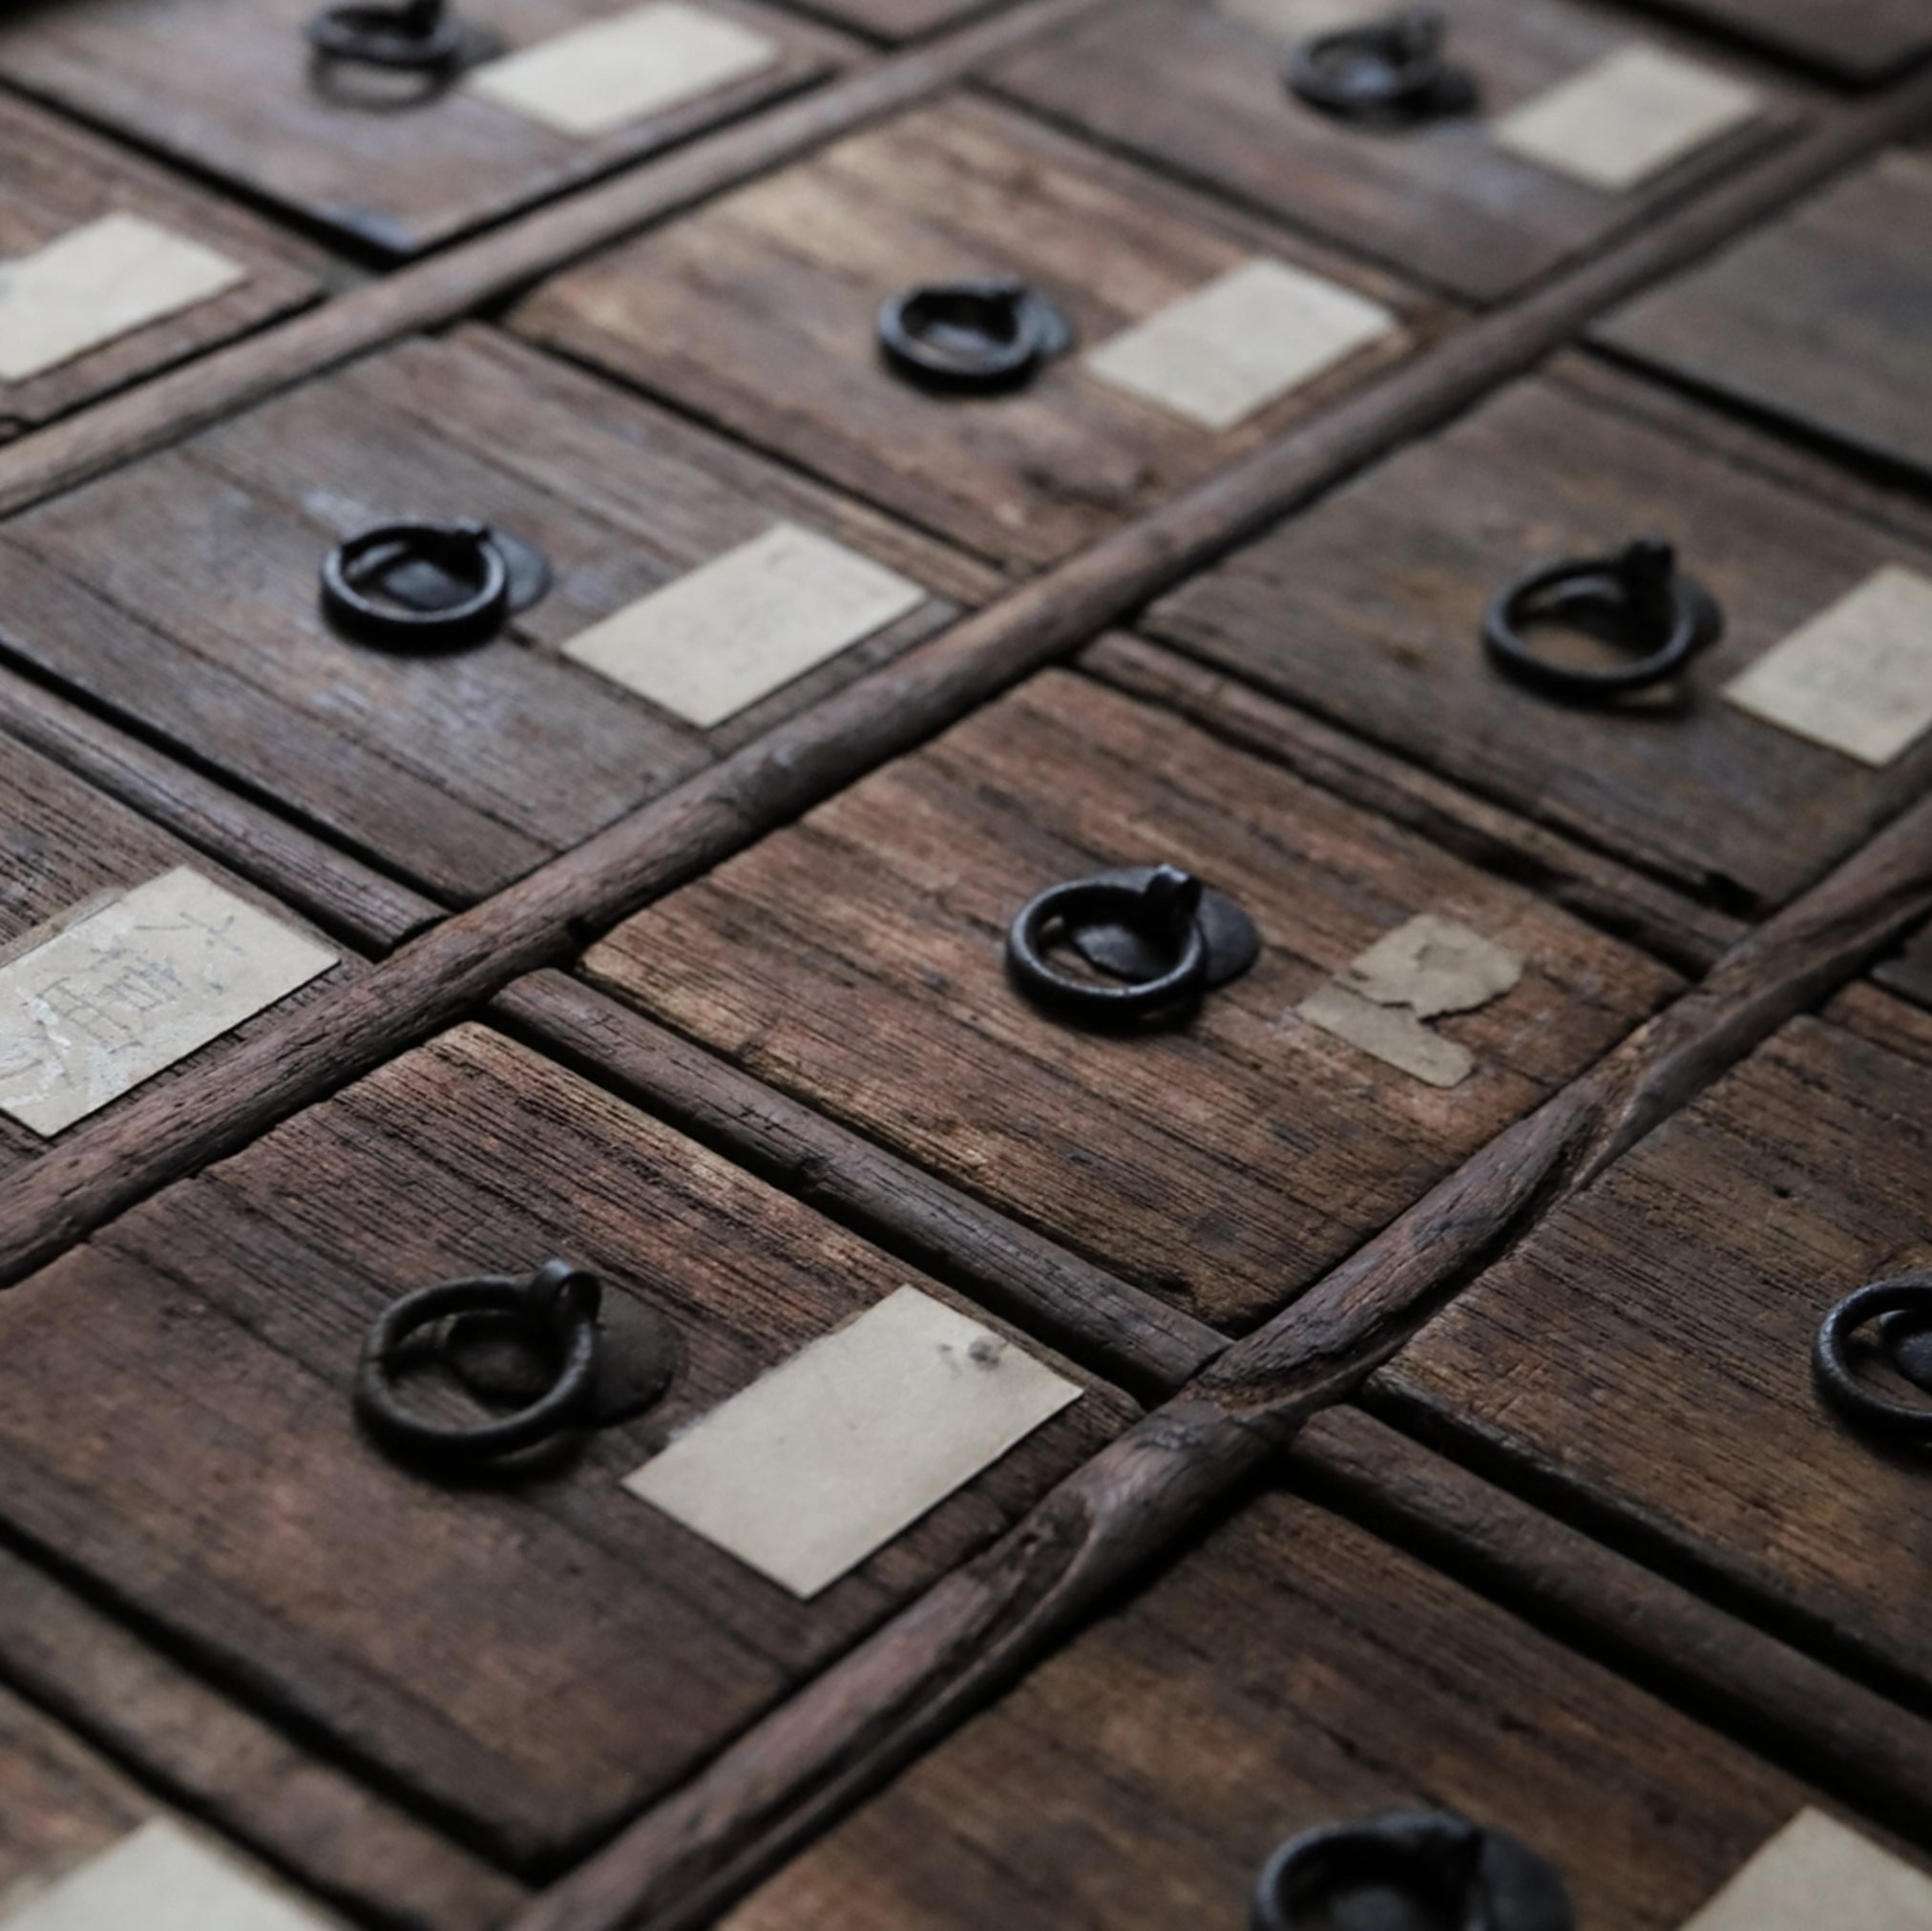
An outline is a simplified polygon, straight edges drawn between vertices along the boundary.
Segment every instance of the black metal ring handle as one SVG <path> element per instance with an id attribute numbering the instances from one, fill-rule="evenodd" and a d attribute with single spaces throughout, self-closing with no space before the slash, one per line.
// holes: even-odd
<path id="1" fill-rule="evenodd" d="M 1022 991 L 1039 1004 L 1080 1017 L 1101 1019 L 1135 1018 L 1173 1008 L 1196 998 L 1205 988 L 1208 965 L 1208 940 L 1197 914 L 1202 892 L 1200 881 L 1171 866 L 1158 867 L 1144 886 L 1135 886 L 1104 875 L 1059 884 L 1040 892 L 1023 907 L 1008 928 L 1007 957 L 1010 971 Z M 1083 918 L 1110 917 L 1144 925 L 1171 942 L 1175 962 L 1158 976 L 1110 986 L 1062 972 L 1045 955 L 1049 933 Z"/>
<path id="2" fill-rule="evenodd" d="M 1850 1357 L 1850 1341 L 1859 1329 L 1887 1315 L 1909 1312 L 1932 1325 L 1932 1273 L 1915 1273 L 1872 1283 L 1844 1297 L 1829 1312 L 1820 1327 L 1814 1347 L 1814 1370 L 1820 1390 L 1847 1420 L 1871 1433 L 1895 1440 L 1923 1445 L 1932 1444 L 1932 1406 L 1895 1399 L 1881 1394 L 1853 1368 Z"/>
<path id="3" fill-rule="evenodd" d="M 487 527 L 472 520 L 451 524 L 401 519 L 366 528 L 335 547 L 323 561 L 320 601 L 326 620 L 343 636 L 374 647 L 409 653 L 447 653 L 487 642 L 496 635 L 511 611 L 511 577 L 506 558 Z M 376 565 L 389 572 L 406 560 L 428 561 L 473 587 L 468 597 L 441 608 L 418 609 L 378 599 L 364 587 L 362 578 Z"/>
<path id="4" fill-rule="evenodd" d="M 446 1282 L 410 1292 L 385 1309 L 368 1333 L 358 1366 L 353 1396 L 355 1412 L 365 1428 L 385 1448 L 406 1459 L 454 1466 L 486 1464 L 539 1445 L 580 1422 L 595 1389 L 600 1288 L 596 1276 L 565 1261 L 552 1261 L 530 1276 L 479 1276 Z M 552 1385 L 529 1404 L 508 1416 L 471 1423 L 437 1423 L 404 1406 L 397 1395 L 392 1375 L 415 1335 L 454 1317 L 481 1312 L 510 1314 L 529 1324 L 533 1333 L 554 1354 L 558 1366 Z"/>
<path id="5" fill-rule="evenodd" d="M 1446 30 L 1442 16 L 1432 9 L 1417 7 L 1383 21 L 1353 26 L 1315 36 L 1291 49 L 1285 70 L 1286 84 L 1300 100 L 1321 112 L 1350 120 L 1394 120 L 1469 112 L 1477 102 L 1477 86 L 1467 72 L 1447 62 L 1442 54 Z"/>
<path id="6" fill-rule="evenodd" d="M 324 59 L 408 72 L 441 72 L 461 62 L 468 43 L 463 24 L 446 11 L 444 0 L 398 0 L 398 4 L 380 4 L 380 0 L 356 0 L 356 4 L 330 6 L 309 21 L 304 34 L 316 55 Z"/>
<path id="7" fill-rule="evenodd" d="M 1722 614 L 1704 587 L 1677 570 L 1673 547 L 1655 538 L 1639 538 L 1612 556 L 1569 559 L 1530 570 L 1496 597 L 1484 617 L 1483 642 L 1494 663 L 1512 679 L 1542 693 L 1585 703 L 1605 703 L 1673 679 L 1722 633 Z M 1522 636 L 1522 626 L 1539 619 L 1560 618 L 1568 612 L 1611 612 L 1652 645 L 1633 662 L 1613 668 L 1583 669 L 1558 664 L 1537 654 Z"/>
<path id="8" fill-rule="evenodd" d="M 879 346 L 889 364 L 899 373 L 924 386 L 960 390 L 998 390 L 1018 386 L 1042 362 L 1065 351 L 1072 342 L 1072 329 L 1057 306 L 1018 280 L 1002 279 L 923 285 L 893 295 L 881 305 L 876 324 Z"/>

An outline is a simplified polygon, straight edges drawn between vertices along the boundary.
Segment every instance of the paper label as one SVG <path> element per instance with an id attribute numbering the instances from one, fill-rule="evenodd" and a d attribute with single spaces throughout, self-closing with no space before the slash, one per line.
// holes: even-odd
<path id="1" fill-rule="evenodd" d="M 63 365 L 136 330 L 210 300 L 247 281 L 247 270 L 223 256 L 136 215 L 114 214 L 76 228 L 33 253 L 0 262 L 0 381 L 20 382 Z"/>
<path id="2" fill-rule="evenodd" d="M 1761 656 L 1723 688 L 1732 703 L 1784 729 L 1874 766 L 1887 766 L 1932 725 L 1932 580 L 1901 567 L 1889 566 Z"/>
<path id="3" fill-rule="evenodd" d="M 1280 262 L 1258 259 L 1237 266 L 1090 351 L 1082 361 L 1087 373 L 1209 430 L 1226 430 L 1394 331 L 1398 321 L 1386 307 L 1336 284 Z"/>
<path id="4" fill-rule="evenodd" d="M 624 1487 L 803 1599 L 812 1597 L 864 1561 L 1080 1396 L 1081 1390 L 1005 1339 L 915 1289 L 902 1288 L 842 1329 L 819 1340 L 706 1417 L 625 1481 Z"/>
<path id="5" fill-rule="evenodd" d="M 794 525 L 783 524 L 617 612 L 578 636 L 564 648 L 567 655 L 698 726 L 710 728 L 921 606 L 929 598 L 923 587 L 822 535 Z"/>
<path id="6" fill-rule="evenodd" d="M 1508 994 L 1520 981 L 1524 968 L 1522 958 L 1463 925 L 1425 913 L 1382 937 L 1299 1006 L 1298 1018 L 1424 1082 L 1446 1089 L 1460 1084 L 1474 1069 L 1474 1058 L 1465 1047 L 1432 1031 L 1426 1020 L 1479 1009 Z"/>
<path id="7" fill-rule="evenodd" d="M 598 136 L 715 91 L 770 65 L 781 52 L 776 42 L 724 15 L 677 0 L 652 0 L 652 4 L 568 31 L 475 69 L 465 82 L 470 90 L 512 111 L 566 134 L 583 137 Z"/>
<path id="8" fill-rule="evenodd" d="M 130 891 L 0 968 L 0 1110 L 44 1137 L 55 1134 L 265 1009 L 338 963 L 338 955 L 188 869 L 180 868 Z"/>
<path id="9" fill-rule="evenodd" d="M 0 1923 L 9 1931 L 325 1931 L 336 1921 L 313 1910 L 295 1895 L 252 1873 L 217 1847 L 166 1819 L 155 1819 L 44 1890 L 37 1891 L 10 1910 L 0 1910 Z"/>
<path id="10" fill-rule="evenodd" d="M 1498 119 L 1491 136 L 1502 148 L 1536 164 L 1608 192 L 1629 191 L 1754 118 L 1762 109 L 1761 96 L 1745 83 L 1651 46 L 1634 45 L 1615 52 Z"/>
<path id="11" fill-rule="evenodd" d="M 1723 1890 L 1687 1923 L 1683 1931 L 1827 1931 L 1827 1927 L 1843 1927 L 1843 1931 L 1932 1931 L 1932 1879 L 1863 1837 L 1817 1811 L 1805 1810 L 1772 1839 Z"/>

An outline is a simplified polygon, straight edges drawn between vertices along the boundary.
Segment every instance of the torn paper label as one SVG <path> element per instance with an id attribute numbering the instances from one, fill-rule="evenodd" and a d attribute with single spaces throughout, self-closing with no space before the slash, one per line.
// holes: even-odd
<path id="1" fill-rule="evenodd" d="M 814 1596 L 889 1543 L 1080 1396 L 1081 1390 L 1003 1337 L 909 1286 L 807 1349 L 705 1417 L 623 1482 L 625 1488 L 802 1598 Z"/>
<path id="2" fill-rule="evenodd" d="M 1334 283 L 1277 261 L 1255 260 L 1237 266 L 1089 351 L 1082 364 L 1088 374 L 1208 430 L 1225 431 L 1397 329 L 1397 318 L 1386 307 Z"/>
<path id="3" fill-rule="evenodd" d="M 113 214 L 73 230 L 35 252 L 0 262 L 0 379 L 14 384 L 47 372 L 130 333 L 221 295 L 248 280 L 245 268 L 210 249 L 136 215 Z"/>
<path id="4" fill-rule="evenodd" d="M 1308 997 L 1297 1010 L 1300 1018 L 1422 1081 L 1444 1089 L 1458 1085 L 1474 1071 L 1475 1060 L 1465 1047 L 1432 1031 L 1425 1020 L 1481 1008 L 1514 990 L 1525 969 L 1521 957 L 1464 925 L 1424 913 L 1385 935 Z"/>
<path id="5" fill-rule="evenodd" d="M 746 78 L 775 62 L 781 52 L 777 42 L 725 15 L 678 0 L 652 0 L 652 4 L 573 29 L 475 69 L 464 83 L 473 94 L 572 136 L 591 137 L 646 118 Z"/>
<path id="6" fill-rule="evenodd" d="M 1655 48 L 1636 44 L 1613 52 L 1590 68 L 1528 101 L 1492 123 L 1492 137 L 1502 150 L 1605 192 L 1629 192 L 1756 117 L 1764 105 L 1755 90 L 1712 69 Z"/>
<path id="7" fill-rule="evenodd" d="M 1768 651 L 1723 688 L 1726 700 L 1771 724 L 1873 766 L 1887 766 L 1932 726 L 1932 579 L 1895 565 L 1880 570 L 1857 589 Z"/>
<path id="8" fill-rule="evenodd" d="M 712 727 L 920 607 L 929 598 L 923 587 L 822 535 L 795 525 L 783 524 L 617 612 L 574 639 L 564 654 L 700 727 Z"/>
<path id="9" fill-rule="evenodd" d="M 1932 1931 L 1932 1879 L 1864 1837 L 1816 1810 L 1806 1810 L 1778 1833 L 1711 1902 L 1689 1921 L 1682 1931 L 1827 1931 L 1827 1927 L 1843 1927 L 1843 1931 Z"/>
<path id="10" fill-rule="evenodd" d="M 220 1848 L 167 1819 L 157 1818 L 44 1889 L 30 1893 L 12 1910 L 0 1910 L 3 1931 L 326 1931 L 338 1921 L 311 1908 L 294 1893 L 249 1870 Z"/>
<path id="11" fill-rule="evenodd" d="M 340 962 L 339 955 L 186 868 L 180 868 L 118 896 L 0 969 L 0 1110 L 44 1137 L 55 1134 L 268 1007 Z"/>

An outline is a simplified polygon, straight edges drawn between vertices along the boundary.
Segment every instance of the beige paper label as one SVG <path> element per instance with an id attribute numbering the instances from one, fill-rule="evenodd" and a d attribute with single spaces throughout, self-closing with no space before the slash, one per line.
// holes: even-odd
<path id="1" fill-rule="evenodd" d="M 999 1335 L 909 1286 L 804 1351 L 708 1415 L 624 1482 L 624 1487 L 802 1598 L 810 1598 L 860 1564 L 1080 1396 L 1081 1390 Z"/>
<path id="2" fill-rule="evenodd" d="M 1446 1089 L 1460 1084 L 1474 1069 L 1475 1060 L 1465 1047 L 1432 1031 L 1426 1020 L 1479 1009 L 1508 994 L 1522 980 L 1522 959 L 1463 925 L 1425 913 L 1386 934 L 1300 1005 L 1299 1018 L 1424 1082 Z"/>
<path id="3" fill-rule="evenodd" d="M 1540 166 L 1608 192 L 1628 192 L 1757 116 L 1763 104 L 1756 91 L 1720 73 L 1655 48 L 1632 44 L 1497 119 L 1491 136 L 1502 148 Z"/>
<path id="4" fill-rule="evenodd" d="M 0 262 L 0 381 L 20 382 L 63 365 L 136 330 L 211 300 L 247 281 L 247 270 L 223 256 L 136 215 L 113 214 L 75 229 L 32 253 Z"/>
<path id="5" fill-rule="evenodd" d="M 465 83 L 472 92 L 520 115 L 572 136 L 590 138 L 724 88 L 771 64 L 779 55 L 778 43 L 727 16 L 680 0 L 651 0 L 651 4 L 565 31 L 475 69 Z"/>
<path id="6" fill-rule="evenodd" d="M 794 525 L 783 524 L 617 612 L 571 640 L 565 654 L 700 727 L 713 726 L 921 606 L 929 598 L 923 587 L 822 535 Z"/>
<path id="7" fill-rule="evenodd" d="M 1095 348 L 1082 359 L 1087 373 L 1209 430 L 1226 430 L 1392 332 L 1399 325 L 1390 310 L 1344 287 L 1274 260 L 1255 260 L 1237 266 Z"/>
<path id="8" fill-rule="evenodd" d="M 0 1110 L 44 1137 L 55 1134 L 275 1003 L 338 963 L 339 956 L 185 867 L 128 892 L 0 968 Z"/>
<path id="9" fill-rule="evenodd" d="M 5 1931 L 323 1931 L 337 1921 L 314 1910 L 293 1893 L 250 1871 L 220 1848 L 166 1819 L 155 1819 L 45 1889 L 27 1894 L 0 1915 Z"/>
<path id="10" fill-rule="evenodd" d="M 1932 726 L 1932 580 L 1900 567 L 1889 566 L 1761 656 L 1725 687 L 1723 695 L 1733 704 L 1782 728 L 1876 767 L 1891 763 Z"/>
<path id="11" fill-rule="evenodd" d="M 1932 1931 L 1932 1878 L 1816 1810 L 1806 1810 L 1778 1833 L 1709 1904 L 1685 1924 L 1684 1931 Z"/>

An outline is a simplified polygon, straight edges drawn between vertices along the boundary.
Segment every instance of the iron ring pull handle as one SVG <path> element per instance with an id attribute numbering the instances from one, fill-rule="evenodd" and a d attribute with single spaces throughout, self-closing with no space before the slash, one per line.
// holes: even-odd
<path id="1" fill-rule="evenodd" d="M 1855 1370 L 1850 1357 L 1851 1339 L 1864 1325 L 1890 1316 L 1913 1316 L 1912 1329 L 1932 1328 L 1932 1272 L 1916 1272 L 1869 1284 L 1842 1298 L 1825 1316 L 1814 1343 L 1814 1375 L 1822 1393 L 1849 1422 L 1867 1432 L 1902 1444 L 1932 1445 L 1932 1408 L 1883 1395 Z"/>
<path id="2" fill-rule="evenodd" d="M 1383 20 L 1318 34 L 1291 50 L 1285 74 L 1291 91 L 1307 105 L 1340 118 L 1361 120 L 1412 118 L 1469 112 L 1477 102 L 1477 89 L 1471 74 L 1444 59 L 1445 21 L 1433 8 L 1414 8 Z"/>
<path id="3" fill-rule="evenodd" d="M 511 613 L 511 568 L 490 528 L 476 521 L 439 523 L 423 520 L 400 520 L 368 526 L 336 546 L 323 561 L 320 604 L 329 623 L 341 635 L 373 647 L 408 653 L 442 653 L 470 647 L 493 640 Z M 390 570 L 406 560 L 429 561 L 472 586 L 470 595 L 450 605 L 421 610 L 379 600 L 365 588 L 363 577 L 378 563 Z"/>
<path id="4" fill-rule="evenodd" d="M 354 1410 L 363 1426 L 381 1446 L 403 1459 L 456 1467 L 486 1465 L 544 1443 L 583 1421 L 596 1389 L 601 1289 L 596 1276 L 565 1261 L 553 1260 L 529 1276 L 476 1276 L 445 1282 L 408 1293 L 384 1310 L 366 1337 L 354 1384 Z M 513 1414 L 476 1422 L 448 1423 L 431 1420 L 401 1403 L 393 1375 L 414 1337 L 446 1321 L 476 1313 L 507 1314 L 526 1323 L 557 1362 L 555 1377 L 545 1392 Z"/>
<path id="5" fill-rule="evenodd" d="M 1023 992 L 1040 1005 L 1091 1018 L 1135 1018 L 1192 1001 L 1206 989 L 1209 959 L 1208 941 L 1198 915 L 1204 889 L 1198 879 L 1173 866 L 1161 866 L 1141 886 L 1104 875 L 1051 886 L 1027 902 L 1008 928 L 1008 967 Z M 1173 963 L 1157 976 L 1117 984 L 1103 984 L 1061 971 L 1046 956 L 1048 934 L 1084 916 L 1119 918 L 1164 940 L 1173 951 Z"/>
<path id="6" fill-rule="evenodd" d="M 1517 1840 L 1447 1812 L 1392 1812 L 1308 1832 L 1284 1843 L 1265 1864 L 1253 1896 L 1250 1931 L 1301 1931 L 1331 1921 L 1323 1907 L 1341 1889 L 1369 1888 L 1415 1900 L 1417 1925 L 1455 1925 L 1455 1931 L 1575 1931 L 1575 1917 L 1563 1880 L 1552 1865 Z"/>
<path id="7" fill-rule="evenodd" d="M 395 4 L 382 4 L 382 0 L 351 0 L 349 4 L 329 7 L 310 20 L 304 33 L 315 54 L 324 59 L 408 72 L 444 72 L 462 62 L 468 42 L 463 24 L 446 10 L 445 0 L 395 0 Z"/>
<path id="8" fill-rule="evenodd" d="M 1589 703 L 1605 703 L 1671 680 L 1722 634 L 1723 619 L 1717 603 L 1700 584 L 1677 569 L 1675 551 L 1669 542 L 1648 537 L 1636 539 L 1611 556 L 1568 559 L 1529 571 L 1506 587 L 1492 602 L 1484 618 L 1483 641 L 1493 663 L 1513 680 L 1544 694 Z M 1556 663 L 1537 654 L 1522 636 L 1523 624 L 1577 612 L 1611 610 L 1654 644 L 1634 661 L 1619 666 L 1586 670 Z"/>
<path id="9" fill-rule="evenodd" d="M 1065 352 L 1072 343 L 1072 326 L 1055 304 L 1016 278 L 1001 278 L 923 285 L 896 293 L 882 304 L 875 324 L 881 351 L 895 371 L 924 387 L 967 391 L 998 390 L 1018 386 L 1041 363 Z"/>

